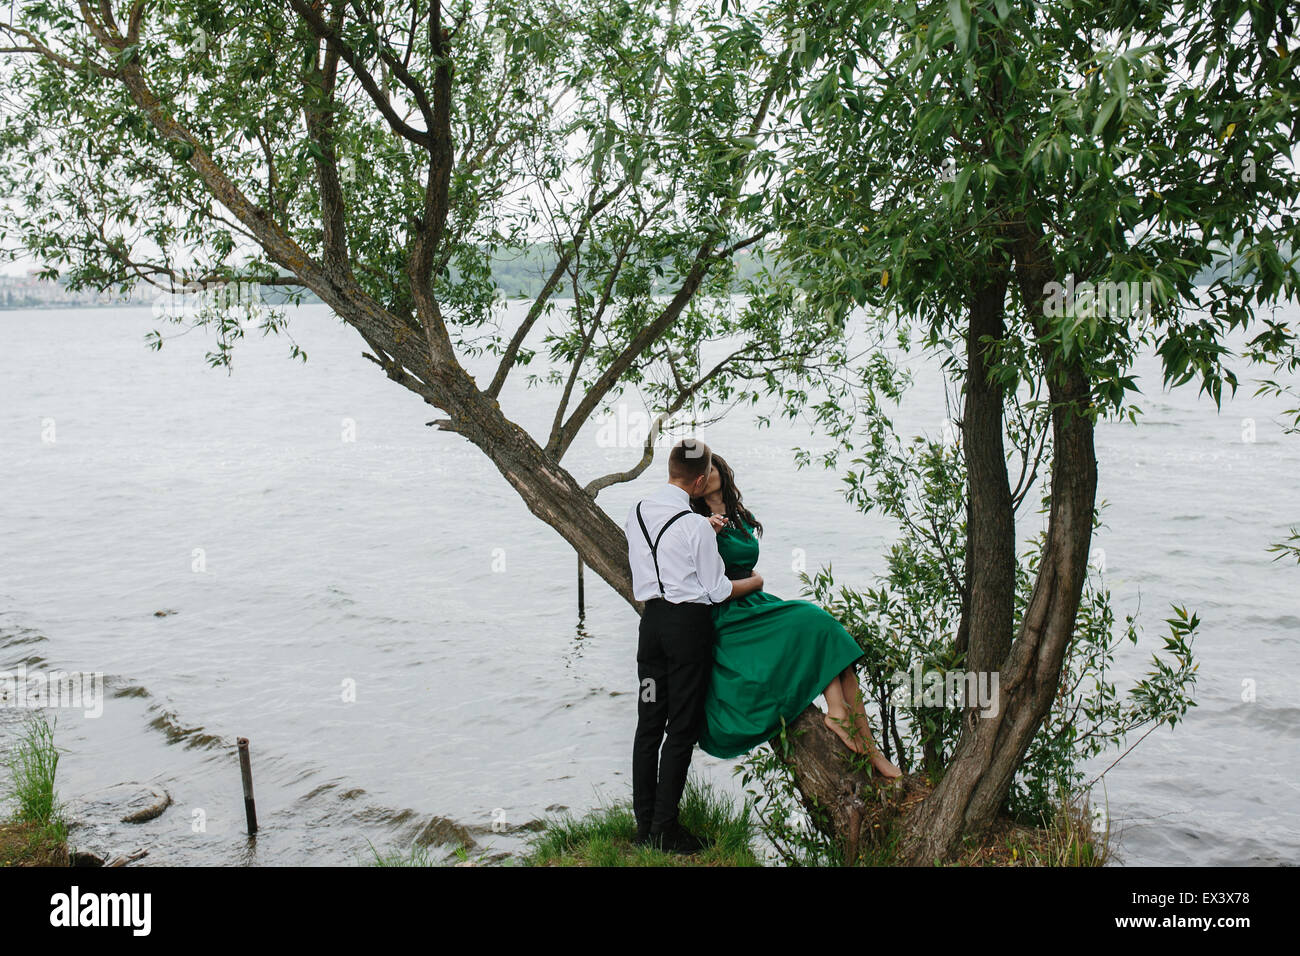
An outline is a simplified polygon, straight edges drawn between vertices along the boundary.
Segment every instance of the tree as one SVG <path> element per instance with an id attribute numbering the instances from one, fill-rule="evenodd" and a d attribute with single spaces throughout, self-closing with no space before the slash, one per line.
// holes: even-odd
<path id="1" fill-rule="evenodd" d="M 65 5 L 37 0 L 0 28 L 8 71 L 0 80 L 6 103 L 0 137 L 0 188 L 18 213 L 0 231 L 72 288 L 218 293 L 191 320 L 215 334 L 211 365 L 230 367 L 249 287 L 314 293 L 363 338 L 367 357 L 394 381 L 445 414 L 433 423 L 482 449 L 535 515 L 556 530 L 635 609 L 623 530 L 594 501 L 601 487 L 635 478 L 650 464 L 663 426 L 681 412 L 699 416 L 774 394 L 787 411 L 807 398 L 799 384 L 843 366 L 842 332 L 763 266 L 746 282 L 747 301 L 732 307 L 736 255 L 759 252 L 782 214 L 782 177 L 769 145 L 770 107 L 791 51 L 739 15 L 620 0 L 459 3 L 304 0 L 234 6 L 198 0 Z M 643 393 L 654 422 L 626 470 L 579 481 L 561 462 L 591 417 L 634 386 Z M 506 380 L 537 353 L 530 336 L 542 332 L 561 393 L 548 434 L 534 438 L 505 414 L 498 401 Z M 502 329 L 492 263 L 533 259 L 547 245 L 550 259 L 523 321 Z M 491 381 L 476 383 L 460 362 L 467 355 L 498 358 Z M 701 345 L 727 339 L 733 350 L 711 368 L 701 365 Z M 292 335 L 281 310 L 261 316 L 262 330 Z"/>
<path id="2" fill-rule="evenodd" d="M 751 400 L 834 344 L 835 328 L 809 320 L 787 293 L 755 296 L 739 311 L 728 308 L 735 254 L 760 248 L 774 216 L 764 191 L 772 173 L 763 150 L 776 58 L 763 53 L 758 33 L 740 29 L 727 44 L 712 43 L 711 34 L 737 29 L 721 17 L 693 23 L 671 4 L 553 0 L 487 5 L 303 0 L 233 7 L 201 0 L 124 5 L 120 21 L 111 4 L 28 3 L 5 25 L 8 112 L 0 142 L 5 190 L 28 214 L 5 228 L 74 288 L 154 286 L 165 292 L 243 283 L 309 288 L 365 340 L 366 354 L 388 377 L 446 414 L 434 423 L 480 447 L 538 517 L 557 530 L 613 589 L 632 603 L 624 535 L 593 499 L 601 487 L 637 476 L 650 462 L 660 427 L 684 408 L 698 415 L 714 405 Z M 642 389 L 656 420 L 638 458 L 624 471 L 580 483 L 561 463 L 583 426 L 631 385 Z M 528 337 L 542 319 L 549 356 L 567 370 L 549 434 L 534 438 L 504 415 L 498 402 L 505 380 L 536 353 Z M 521 324 L 502 329 L 490 262 L 535 251 L 541 242 L 552 249 L 545 280 Z M 216 333 L 212 364 L 227 365 L 243 327 L 227 308 L 204 314 Z M 702 341 L 738 337 L 741 344 L 718 365 L 701 367 Z M 465 355 L 499 356 L 491 381 L 476 383 L 460 363 Z M 263 327 L 287 332 L 282 313 L 271 313 Z"/>
<path id="3" fill-rule="evenodd" d="M 959 419 L 967 473 L 965 566 L 961 620 L 953 640 L 971 670 L 999 671 L 1002 706 L 993 718 L 965 710 L 961 739 L 932 795 L 908 819 L 899 858 L 922 864 L 951 857 L 963 835 L 977 835 L 991 824 L 1058 689 L 1084 589 L 1098 478 L 1092 435 L 1099 416 L 1137 416 L 1131 362 L 1138 348 L 1154 348 L 1162 358 L 1166 385 L 1196 380 L 1218 403 L 1224 384 L 1237 387 L 1227 336 L 1254 323 L 1251 307 L 1296 298 L 1296 181 L 1290 155 L 1300 124 L 1293 25 L 1283 2 L 1036 3 L 831 1 L 810 6 L 777 1 L 770 14 L 802 29 L 807 44 L 778 100 L 799 111 L 786 160 L 796 173 L 787 183 L 787 204 L 805 214 L 788 232 L 782 253 L 816 289 L 810 298 L 829 307 L 870 306 L 878 323 L 916 331 L 930 347 L 964 352 L 964 405 Z M 1008 486 L 1005 410 L 1045 383 L 1048 400 L 1024 402 L 1051 431 L 1050 515 L 1031 595 L 1015 630 L 1014 518 L 1017 493 Z M 1295 332 L 1263 318 L 1246 354 L 1255 362 L 1294 353 Z M 1031 432 L 1019 451 L 1021 477 L 1035 473 L 1041 435 Z"/>

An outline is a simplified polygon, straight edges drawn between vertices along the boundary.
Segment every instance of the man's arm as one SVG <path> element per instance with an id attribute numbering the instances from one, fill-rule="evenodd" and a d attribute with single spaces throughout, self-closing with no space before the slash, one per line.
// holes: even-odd
<path id="1" fill-rule="evenodd" d="M 731 597 L 736 599 L 761 590 L 763 585 L 763 579 L 757 572 L 753 572 L 750 577 L 740 580 L 735 580 L 730 582 L 732 586 Z"/>
<path id="2" fill-rule="evenodd" d="M 755 574 L 746 579 L 734 581 L 726 577 L 724 564 L 717 548 L 716 536 L 710 525 L 694 522 L 695 563 L 697 574 L 711 601 L 716 604 L 732 598 L 738 598 L 762 589 L 762 576 Z M 702 533 L 702 529 L 707 529 L 707 533 Z"/>

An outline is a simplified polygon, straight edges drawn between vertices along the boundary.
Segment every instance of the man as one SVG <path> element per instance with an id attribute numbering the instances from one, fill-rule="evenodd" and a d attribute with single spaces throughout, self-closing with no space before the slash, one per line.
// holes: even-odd
<path id="1" fill-rule="evenodd" d="M 634 597 L 646 603 L 640 623 L 637 658 L 639 679 L 638 718 L 633 757 L 633 802 L 638 828 L 636 842 L 675 852 L 694 853 L 702 847 L 701 841 L 678 822 L 678 805 L 687 777 L 692 751 L 702 731 L 705 697 L 712 671 L 714 635 L 711 606 L 761 589 L 763 581 L 757 573 L 739 582 L 728 579 L 714 539 L 724 520 L 720 515 L 709 519 L 691 510 L 690 498 L 704 496 L 712 467 L 709 446 L 695 439 L 684 439 L 672 448 L 668 462 L 669 483 L 634 506 L 625 522 Z"/>

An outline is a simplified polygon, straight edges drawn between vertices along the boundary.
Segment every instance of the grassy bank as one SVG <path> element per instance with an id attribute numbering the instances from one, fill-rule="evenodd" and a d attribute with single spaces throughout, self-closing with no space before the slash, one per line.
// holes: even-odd
<path id="1" fill-rule="evenodd" d="M 748 806 L 738 808 L 726 797 L 692 779 L 688 783 L 680 805 L 679 818 L 683 825 L 703 838 L 712 845 L 690 857 L 634 845 L 636 825 L 630 801 L 600 808 L 580 818 L 569 815 L 547 822 L 546 829 L 536 836 L 529 851 L 520 862 L 529 866 L 755 866 L 762 865 L 751 847 L 757 832 L 756 823 Z"/>
<path id="2" fill-rule="evenodd" d="M 13 804 L 10 817 L 0 824 L 0 866 L 68 866 L 67 823 L 54 785 L 59 756 L 54 743 L 54 729 L 42 712 L 36 712 L 28 717 L 7 761 L 8 777 L 5 799 Z"/>
<path id="3" fill-rule="evenodd" d="M 577 819 L 571 815 L 549 821 L 520 863 L 531 866 L 753 866 L 763 865 L 753 848 L 761 836 L 760 825 L 749 805 L 737 809 L 728 798 L 691 780 L 682 799 L 681 820 L 688 828 L 713 842 L 712 847 L 690 857 L 634 846 L 635 822 L 629 802 L 597 809 Z M 980 841 L 969 841 L 952 864 L 958 866 L 1102 866 L 1109 860 L 1108 833 L 1094 834 L 1086 802 L 1061 807 L 1049 826 L 1026 826 L 1007 819 L 999 820 Z M 873 833 L 861 849 L 859 866 L 891 866 L 900 823 L 929 791 L 929 786 L 916 779 L 896 800 L 881 803 L 881 814 L 867 823 L 866 830 Z M 801 860 L 798 853 L 792 864 L 812 863 L 812 854 Z"/>
<path id="4" fill-rule="evenodd" d="M 709 847 L 689 857 L 636 846 L 633 842 L 637 826 L 629 801 L 599 808 L 576 819 L 571 813 L 528 825 L 536 830 L 525 853 L 520 856 L 458 849 L 448 858 L 428 847 L 415 845 L 403 850 L 382 851 L 371 845 L 369 865 L 381 867 L 474 866 L 677 866 L 750 867 L 762 865 L 752 847 L 757 831 L 749 806 L 737 808 L 729 798 L 694 780 L 689 780 L 680 805 L 681 822 L 710 843 Z"/>

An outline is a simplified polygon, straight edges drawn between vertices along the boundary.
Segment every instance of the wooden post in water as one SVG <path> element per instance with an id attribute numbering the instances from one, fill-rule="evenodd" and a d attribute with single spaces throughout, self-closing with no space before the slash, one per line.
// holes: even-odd
<path id="1" fill-rule="evenodd" d="M 249 835 L 255 835 L 258 829 L 253 792 L 248 738 L 238 737 L 237 743 L 248 831 Z"/>
<path id="2" fill-rule="evenodd" d="M 584 585 L 583 569 L 584 565 L 580 554 L 578 560 L 578 612 L 580 617 L 585 616 L 585 608 Z"/>

